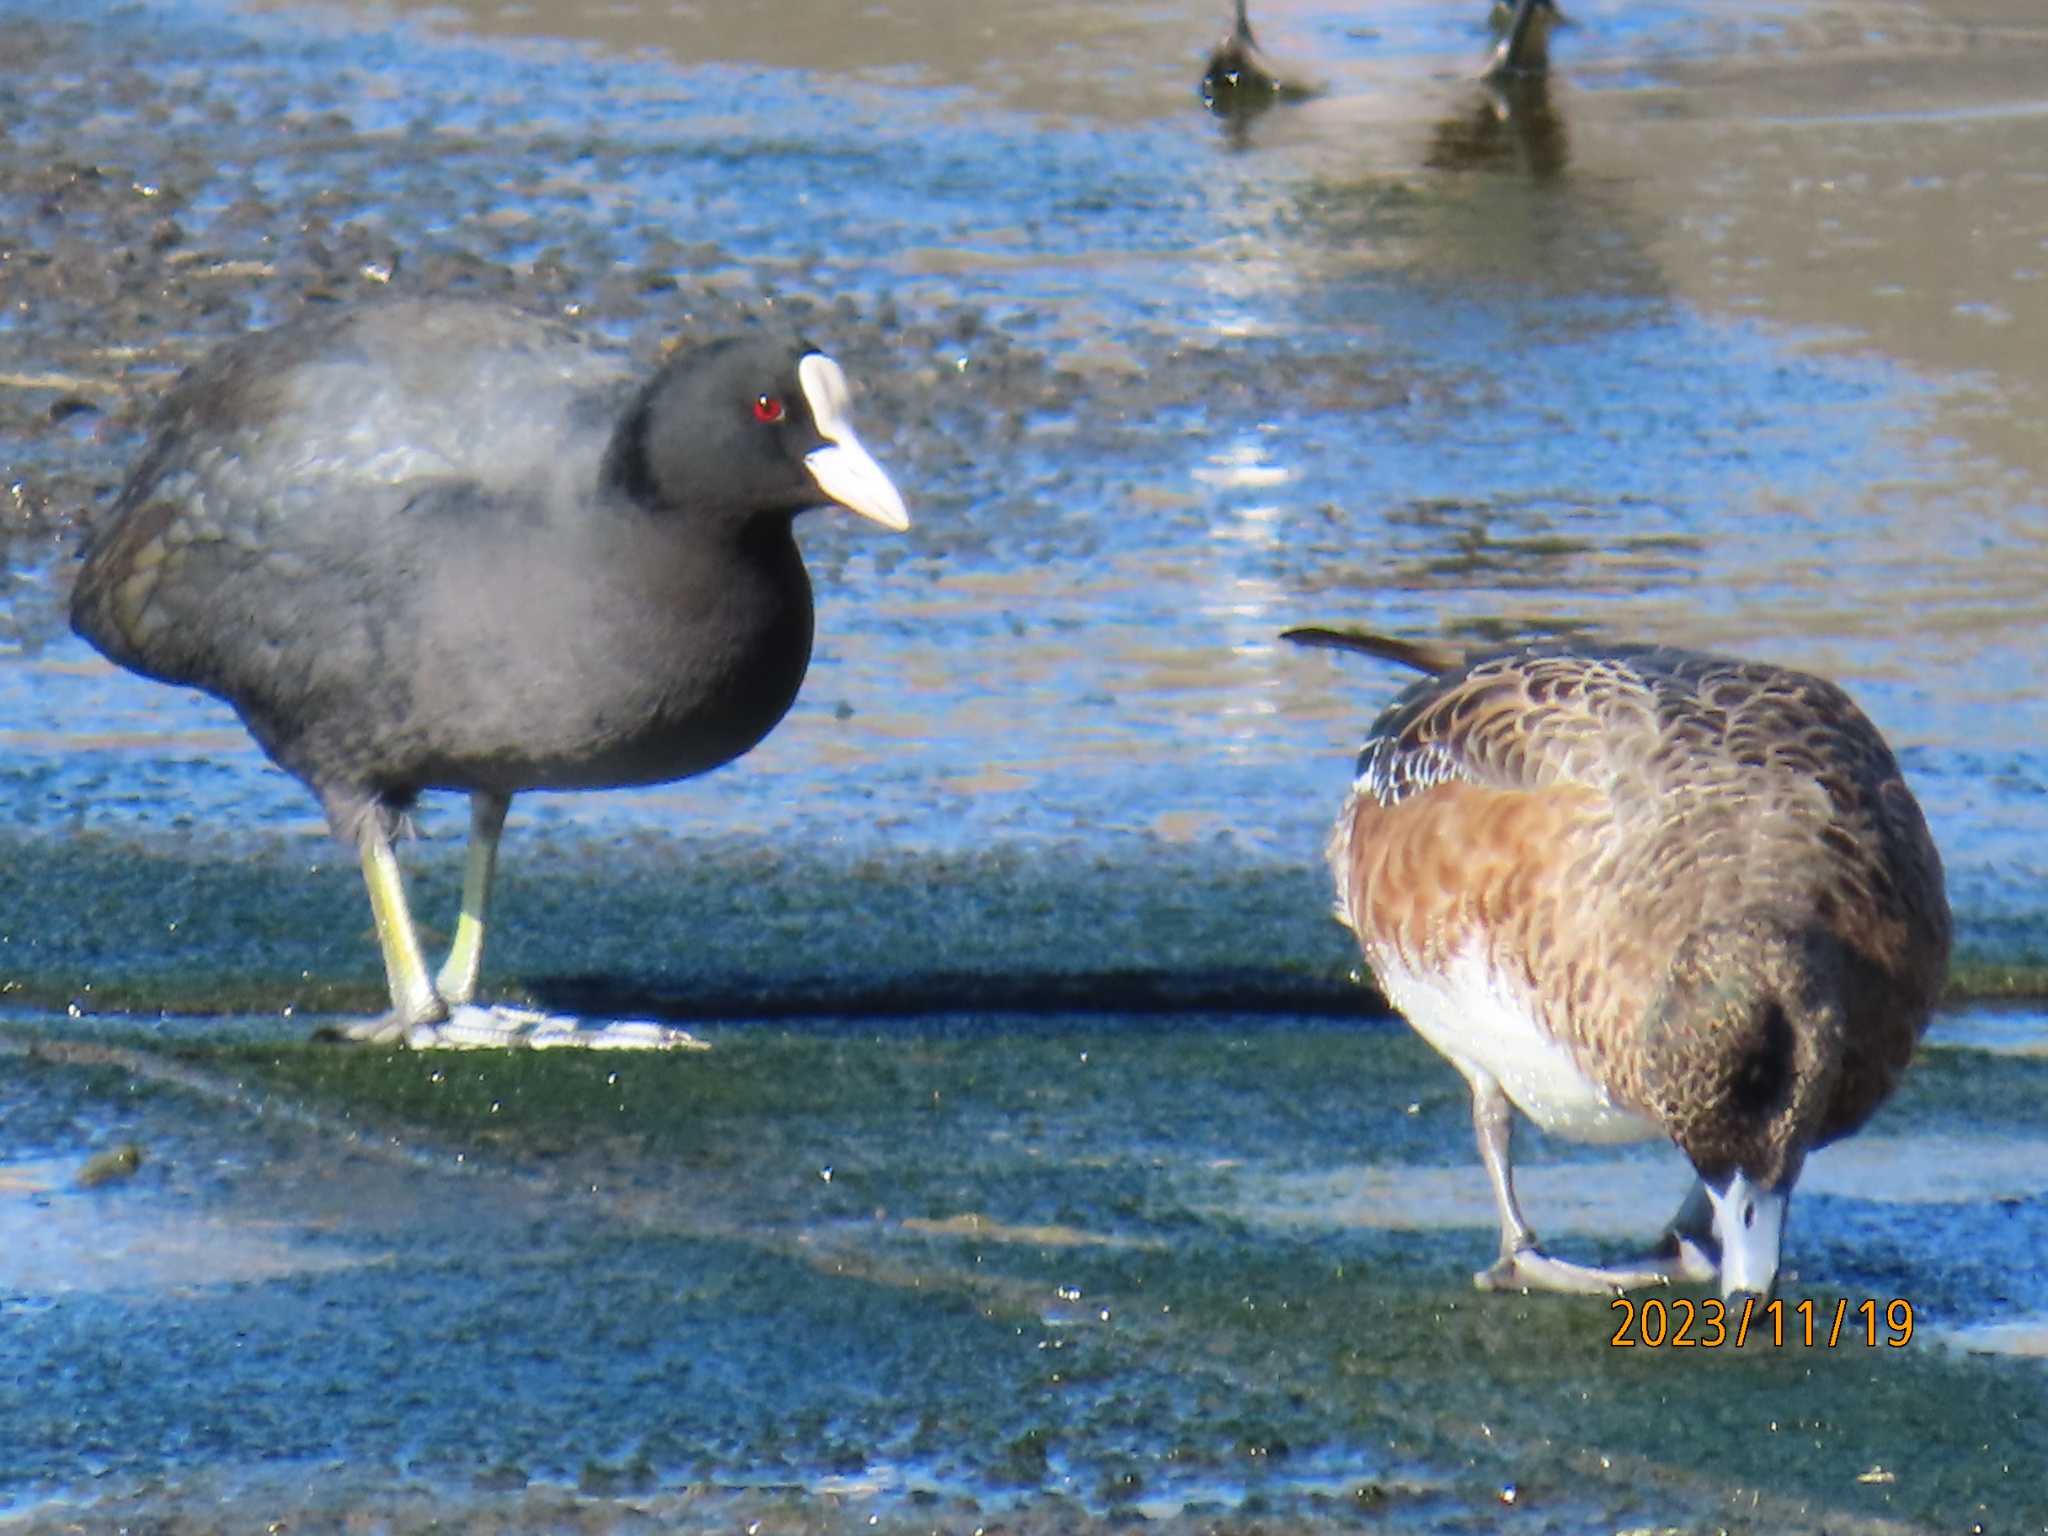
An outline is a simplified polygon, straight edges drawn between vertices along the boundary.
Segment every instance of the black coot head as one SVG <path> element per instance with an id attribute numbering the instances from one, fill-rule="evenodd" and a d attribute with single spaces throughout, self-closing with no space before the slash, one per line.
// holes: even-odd
<path id="1" fill-rule="evenodd" d="M 718 340 L 679 351 L 644 388 L 617 430 L 608 455 L 608 474 L 631 498 L 652 510 L 685 509 L 692 515 L 746 517 L 795 513 L 832 501 L 898 532 L 909 526 L 902 498 L 852 430 L 847 379 L 835 360 L 800 343 L 767 335 Z"/>

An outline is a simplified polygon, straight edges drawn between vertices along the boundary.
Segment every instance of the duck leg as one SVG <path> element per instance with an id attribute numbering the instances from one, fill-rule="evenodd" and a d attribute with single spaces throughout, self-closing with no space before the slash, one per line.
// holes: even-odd
<path id="1" fill-rule="evenodd" d="M 1498 0 L 1493 9 L 1495 27 L 1500 34 L 1481 77 L 1486 79 L 1544 74 L 1548 67 L 1548 34 L 1558 18 L 1554 0 Z"/>
<path id="2" fill-rule="evenodd" d="M 1670 1283 L 1667 1269 L 1655 1263 L 1604 1268 L 1574 1264 L 1543 1253 L 1535 1233 L 1521 1213 L 1513 1187 L 1512 1166 L 1513 1107 L 1496 1079 L 1482 1070 L 1459 1063 L 1472 1087 L 1475 1137 L 1493 1191 L 1501 1225 L 1500 1257 L 1492 1266 L 1473 1275 L 1476 1287 L 1488 1291 L 1545 1291 L 1598 1294 Z"/>

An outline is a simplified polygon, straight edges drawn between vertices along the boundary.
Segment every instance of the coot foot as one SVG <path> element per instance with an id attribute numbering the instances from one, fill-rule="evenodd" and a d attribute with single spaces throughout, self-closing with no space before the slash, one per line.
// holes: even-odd
<path id="1" fill-rule="evenodd" d="M 562 1047 L 613 1050 L 709 1050 L 709 1044 L 683 1029 L 646 1020 L 623 1020 L 588 1023 L 576 1017 L 502 1005 L 484 1006 L 465 1004 L 455 1007 L 441 1023 L 414 1025 L 403 1038 L 412 1049 L 542 1049 Z"/>
<path id="2" fill-rule="evenodd" d="M 421 1026 L 407 1019 L 394 1009 L 376 1017 L 318 1026 L 311 1037 L 316 1041 L 356 1043 L 393 1046 L 406 1043 L 412 1030 Z"/>

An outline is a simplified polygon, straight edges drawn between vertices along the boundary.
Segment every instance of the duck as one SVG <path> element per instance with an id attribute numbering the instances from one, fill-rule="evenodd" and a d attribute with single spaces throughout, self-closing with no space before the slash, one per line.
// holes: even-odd
<path id="1" fill-rule="evenodd" d="M 1944 987 L 1952 931 L 1940 857 L 1921 810 L 1880 732 L 1836 684 L 1786 667 L 1654 644 L 1555 639 L 1477 649 L 1338 627 L 1287 630 L 1290 642 L 1364 654 L 1422 672 L 1373 722 L 1327 849 L 1339 920 L 1349 927 L 1388 1001 L 1468 1082 L 1476 1140 L 1500 1222 L 1498 1259 L 1473 1278 L 1486 1291 L 1620 1292 L 1651 1285 L 1718 1283 L 1723 1297 L 1769 1297 L 1779 1276 L 1789 1198 L 1810 1152 L 1860 1130 L 1900 1082 Z M 1668 1137 L 1690 1161 L 1698 1179 L 1649 1256 L 1607 1267 L 1573 1262 L 1546 1252 L 1515 1197 L 1511 1140 L 1516 1110 L 1549 1133 L 1596 1144 Z"/>
<path id="2" fill-rule="evenodd" d="M 1219 118 L 1246 120 L 1280 101 L 1305 99 L 1315 93 L 1312 88 L 1298 81 L 1268 59 L 1256 40 L 1248 18 L 1247 0 L 1236 0 L 1233 25 L 1213 48 L 1198 87 L 1204 104 Z"/>
<path id="3" fill-rule="evenodd" d="M 1272 63 L 1257 42 L 1248 17 L 1248 0 L 1235 0 L 1232 24 L 1211 51 L 1198 87 L 1203 103 L 1217 116 L 1236 121 L 1250 117 L 1281 101 L 1301 101 L 1318 93 Z M 1541 77 L 1549 68 L 1549 36 L 1562 19 L 1554 0 L 1494 0 L 1489 13 L 1489 26 L 1495 37 L 1480 78 L 1492 81 Z"/>
<path id="4" fill-rule="evenodd" d="M 1554 0 L 1495 0 L 1488 21 L 1496 39 L 1482 71 L 1482 78 L 1492 80 L 1541 77 L 1549 70 L 1549 37 L 1563 19 Z"/>
<path id="5" fill-rule="evenodd" d="M 152 680 L 198 689 L 230 704 L 265 755 L 308 787 L 363 869 L 389 992 L 389 1012 L 336 1030 L 346 1040 L 419 1045 L 531 1043 L 545 1016 L 476 1004 L 499 841 L 515 794 L 655 784 L 702 774 L 747 753 L 790 709 L 809 665 L 814 631 L 812 588 L 793 532 L 797 513 L 833 504 L 896 533 L 910 526 L 903 497 L 853 429 L 849 378 L 827 352 L 766 326 L 678 346 L 645 378 L 564 321 L 491 300 L 397 296 L 381 302 L 311 309 L 275 328 L 234 338 L 194 364 L 169 390 L 123 489 L 87 539 L 69 610 L 75 632 L 113 662 Z M 427 791 L 465 793 L 470 820 L 460 912 L 445 963 L 429 973 L 392 840 Z M 640 1032 L 616 1043 L 680 1043 L 684 1032 Z"/>

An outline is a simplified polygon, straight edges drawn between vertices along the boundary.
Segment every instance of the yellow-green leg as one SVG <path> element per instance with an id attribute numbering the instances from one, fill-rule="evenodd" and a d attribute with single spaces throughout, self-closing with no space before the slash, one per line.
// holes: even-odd
<path id="1" fill-rule="evenodd" d="M 416 1048 L 486 1048 L 572 1046 L 599 1049 L 705 1049 L 685 1030 L 647 1021 L 614 1021 L 585 1030 L 578 1019 L 513 1007 L 480 1008 L 473 1001 L 481 966 L 489 896 L 509 798 L 481 791 L 471 798 L 471 833 L 466 862 L 462 906 L 450 953 L 436 980 L 427 970 L 405 894 L 401 870 L 379 815 L 365 817 L 358 845 L 393 1004 L 390 1014 L 346 1026 L 339 1032 L 346 1038 L 384 1044 L 404 1043 Z"/>
<path id="2" fill-rule="evenodd" d="M 402 1041 L 415 1026 L 434 1024 L 447 1016 L 447 1009 L 429 976 L 405 893 L 402 873 L 380 815 L 365 815 L 358 837 L 358 848 L 391 997 L 392 1011 L 381 1018 L 362 1021 L 343 1031 L 350 1038 L 381 1042 Z"/>
<path id="3" fill-rule="evenodd" d="M 494 877 L 498 847 L 509 806 L 509 796 L 479 791 L 470 797 L 471 821 L 460 913 L 450 950 L 435 982 L 441 998 L 450 1008 L 473 1002 L 480 974 L 485 937 L 488 902 Z"/>

